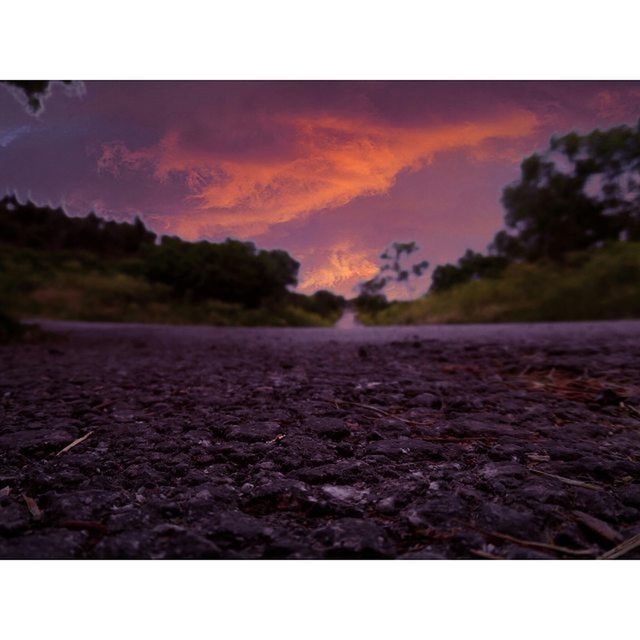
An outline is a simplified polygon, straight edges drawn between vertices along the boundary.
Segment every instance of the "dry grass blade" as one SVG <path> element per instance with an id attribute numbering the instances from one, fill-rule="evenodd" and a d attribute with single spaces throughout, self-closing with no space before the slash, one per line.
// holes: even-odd
<path id="1" fill-rule="evenodd" d="M 43 513 L 34 499 L 30 497 L 25 494 L 21 494 L 24 500 L 30 513 L 35 520 L 39 520 L 42 519 Z"/>
<path id="2" fill-rule="evenodd" d="M 88 433 L 81 437 L 75 440 L 61 450 L 56 454 L 58 456 L 68 451 L 74 447 L 81 443 L 89 437 L 93 432 L 94 431 L 89 431 Z"/>
<path id="3" fill-rule="evenodd" d="M 431 442 L 459 443 L 476 442 L 491 442 L 496 440 L 496 436 L 483 435 L 462 437 L 450 436 L 427 436 L 417 435 L 413 434 L 412 438 L 424 441 Z"/>
<path id="4" fill-rule="evenodd" d="M 549 473 L 542 471 L 536 469 L 528 468 L 532 473 L 534 473 L 557 480 L 571 486 L 573 486 L 595 490 L 602 490 L 601 486 L 595 484 L 569 478 Z"/>
<path id="5" fill-rule="evenodd" d="M 397 420 L 414 427 L 419 427 L 432 426 L 431 424 L 414 420 L 404 418 L 374 406 L 361 403 L 343 400 L 337 400 L 333 403 L 339 408 L 338 403 L 354 406 L 370 410 L 377 413 L 382 416 Z M 493 441 L 497 437 L 493 435 L 483 435 L 463 437 L 449 436 L 433 436 L 413 435 L 414 438 L 430 442 L 439 442 L 460 443 L 478 441 Z"/>
<path id="6" fill-rule="evenodd" d="M 64 520 L 59 523 L 59 526 L 73 530 L 85 530 L 105 534 L 107 531 L 107 526 L 103 523 L 99 521 L 83 520 Z"/>
<path id="7" fill-rule="evenodd" d="M 497 560 L 503 560 L 504 558 L 500 556 L 484 551 L 480 549 L 470 549 L 469 552 L 476 556 L 484 559 Z"/>
<path id="8" fill-rule="evenodd" d="M 526 456 L 530 462 L 549 462 L 550 460 L 550 456 L 545 454 L 528 453 Z"/>
<path id="9" fill-rule="evenodd" d="M 372 411 L 380 415 L 404 422 L 408 424 L 416 424 L 416 421 L 411 420 L 400 417 L 389 412 L 374 406 L 361 403 L 357 402 L 342 400 L 336 400 L 335 402 L 348 405 L 350 406 L 354 406 Z"/>
<path id="10" fill-rule="evenodd" d="M 576 375 L 571 372 L 553 369 L 549 371 L 541 370 L 532 370 L 528 369 L 519 375 L 518 379 L 531 389 L 544 392 L 551 395 L 581 402 L 590 402 L 600 393 L 608 389 L 617 393 L 623 397 L 637 395 L 638 387 L 634 385 L 625 386 L 585 375 Z"/>
<path id="11" fill-rule="evenodd" d="M 483 532 L 485 536 L 501 539 L 521 546 L 526 547 L 548 550 L 577 557 L 587 557 L 596 555 L 594 549 L 573 549 L 548 543 L 520 539 L 509 535 L 495 532 Z"/>
<path id="12" fill-rule="evenodd" d="M 623 542 L 617 546 L 598 557 L 597 559 L 615 559 L 620 557 L 639 547 L 640 547 L 640 533 Z"/>
<path id="13" fill-rule="evenodd" d="M 640 410 L 639 410 L 630 404 L 624 402 L 620 403 L 622 407 L 626 409 L 634 416 L 638 418 L 640 418 Z"/>
<path id="14" fill-rule="evenodd" d="M 378 407 L 361 403 L 343 400 L 336 400 L 335 403 L 336 408 L 340 409 L 337 403 L 340 403 L 369 410 L 374 412 L 381 416 L 402 422 L 410 426 L 417 427 L 429 427 L 433 426 L 433 422 L 415 420 L 402 417 L 398 415 L 382 409 Z"/>
<path id="15" fill-rule="evenodd" d="M 577 521 L 585 527 L 600 536 L 600 537 L 613 543 L 618 543 L 623 540 L 623 536 L 618 531 L 614 529 L 607 523 L 595 517 L 581 511 L 574 511 L 573 513 Z"/>
<path id="16" fill-rule="evenodd" d="M 113 405 L 117 401 L 113 400 L 107 400 L 91 408 L 95 411 L 96 410 L 101 410 L 108 407 L 109 406 Z"/>

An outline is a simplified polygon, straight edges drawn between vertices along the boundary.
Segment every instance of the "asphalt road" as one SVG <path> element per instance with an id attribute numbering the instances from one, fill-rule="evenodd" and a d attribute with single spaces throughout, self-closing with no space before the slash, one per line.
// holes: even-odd
<path id="1" fill-rule="evenodd" d="M 363 328 L 341 323 L 344 329 L 236 329 L 43 321 L 42 326 L 55 336 L 38 343 L 0 347 L 0 557 L 113 558 L 592 558 L 606 554 L 639 557 L 638 547 L 618 545 L 640 533 L 640 321 L 620 322 Z"/>

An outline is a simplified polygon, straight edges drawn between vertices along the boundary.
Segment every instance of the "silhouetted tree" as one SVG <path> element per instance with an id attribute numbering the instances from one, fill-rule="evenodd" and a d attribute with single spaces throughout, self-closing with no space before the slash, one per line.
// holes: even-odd
<path id="1" fill-rule="evenodd" d="M 27 105 L 31 112 L 35 114 L 42 110 L 45 98 L 47 97 L 52 81 L 36 80 L 0 80 L 0 84 L 5 84 L 9 86 L 14 87 L 20 90 L 27 100 Z M 60 81 L 64 84 L 69 85 L 73 84 L 73 81 Z"/>
<path id="2" fill-rule="evenodd" d="M 1 81 L 6 84 L 20 89 L 26 97 L 28 105 L 33 112 L 38 112 L 42 107 L 42 102 L 49 88 L 50 82 L 48 81 L 26 81 L 11 80 L 7 81 Z"/>
<path id="3" fill-rule="evenodd" d="M 346 305 L 345 298 L 326 290 L 320 290 L 309 296 L 301 294 L 292 293 L 289 298 L 295 305 L 305 310 L 319 315 L 325 317 L 336 316 L 343 310 Z"/>
<path id="4" fill-rule="evenodd" d="M 380 256 L 382 263 L 378 274 L 371 279 L 359 285 L 360 293 L 367 296 L 378 296 L 386 286 L 392 282 L 401 283 L 407 283 L 412 276 L 420 277 L 429 266 L 428 261 L 424 260 L 410 266 L 405 264 L 403 256 L 407 257 L 419 249 L 418 245 L 414 241 L 405 243 L 397 242 L 392 243 Z"/>
<path id="5" fill-rule="evenodd" d="M 430 292 L 441 292 L 473 279 L 497 276 L 512 261 L 562 260 L 567 253 L 596 247 L 607 241 L 640 241 L 640 121 L 636 127 L 622 125 L 605 131 L 595 130 L 585 136 L 575 132 L 559 137 L 553 137 L 546 152 L 529 156 L 522 161 L 520 179 L 504 189 L 502 199 L 505 210 L 505 229 L 498 232 L 489 247 L 489 256 L 468 250 L 456 263 L 435 267 Z"/>
<path id="6" fill-rule="evenodd" d="M 451 264 L 441 265 L 435 268 L 432 278 L 431 292 L 441 292 L 468 281 L 485 277 L 497 277 L 509 263 L 508 259 L 502 256 L 486 256 L 468 249 L 465 254 L 458 260 L 457 265 Z"/>
<path id="7" fill-rule="evenodd" d="M 91 213 L 85 217 L 68 217 L 61 207 L 54 209 L 48 206 L 39 206 L 30 201 L 21 203 L 15 195 L 8 195 L 0 199 L 0 241 L 19 246 L 52 251 L 69 250 L 82 250 L 103 255 L 120 256 L 137 254 L 144 245 L 154 245 L 156 235 L 147 229 L 140 219 L 136 218 L 133 223 L 125 222 L 107 221 Z"/>
<path id="8" fill-rule="evenodd" d="M 213 299 L 255 308 L 266 303 L 278 304 L 291 295 L 287 287 L 296 285 L 299 265 L 287 252 L 280 250 L 257 250 L 253 243 L 229 239 L 221 243 L 201 242 L 188 242 L 176 237 L 163 236 L 157 245 L 155 233 L 148 230 L 138 217 L 131 223 L 105 220 L 92 213 L 85 217 L 68 217 L 62 209 L 36 205 L 32 202 L 21 203 L 14 195 L 0 199 L 0 243 L 44 251 L 81 251 L 110 259 L 135 258 L 132 269 L 149 280 L 169 285 L 175 295 L 193 301 Z M 310 310 L 323 310 L 344 304 L 344 299 L 327 292 L 319 292 L 309 301 Z"/>
<path id="9" fill-rule="evenodd" d="M 505 221 L 508 231 L 498 233 L 491 247 L 492 253 L 512 259 L 538 260 L 544 257 L 559 261 L 567 252 L 591 248 L 609 240 L 640 240 L 640 122 L 637 127 L 621 126 L 604 131 L 596 130 L 586 135 L 573 132 L 561 137 L 552 138 L 548 150 L 543 154 L 533 154 L 522 162 L 520 179 L 503 190 L 502 202 L 506 210 Z"/>
<path id="10" fill-rule="evenodd" d="M 296 284 L 299 264 L 284 251 L 257 251 L 254 243 L 228 239 L 224 243 L 196 242 L 187 242 L 175 237 L 164 236 L 159 246 L 149 247 L 145 253 L 145 274 L 150 280 L 164 283 L 172 287 L 177 294 L 187 296 L 194 300 L 212 299 L 241 304 L 247 307 L 256 307 L 268 300 L 275 300 L 286 295 L 288 286 Z"/>

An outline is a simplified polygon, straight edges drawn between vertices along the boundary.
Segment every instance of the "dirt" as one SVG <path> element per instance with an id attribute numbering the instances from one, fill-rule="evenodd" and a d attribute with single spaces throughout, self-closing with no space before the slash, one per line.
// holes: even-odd
<path id="1" fill-rule="evenodd" d="M 640 321 L 602 323 L 281 330 L 44 323 L 57 336 L 34 344 L 0 346 L 0 558 L 596 558 L 640 533 Z M 621 557 L 640 558 L 640 547 L 631 545 Z"/>

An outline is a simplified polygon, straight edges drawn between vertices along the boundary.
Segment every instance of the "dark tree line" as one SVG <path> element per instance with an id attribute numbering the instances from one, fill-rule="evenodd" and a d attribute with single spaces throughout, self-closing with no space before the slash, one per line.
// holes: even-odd
<path id="1" fill-rule="evenodd" d="M 310 295 L 306 295 L 295 293 L 290 293 L 290 300 L 294 305 L 303 309 L 308 312 L 315 313 L 323 317 L 339 317 L 346 304 L 345 298 L 326 290 L 320 290 Z"/>
<path id="2" fill-rule="evenodd" d="M 486 256 L 468 249 L 463 256 L 459 259 L 456 265 L 448 264 L 439 266 L 434 270 L 430 292 L 440 292 L 471 280 L 486 277 L 497 277 L 510 262 L 505 256 Z"/>
<path id="3" fill-rule="evenodd" d="M 489 256 L 469 251 L 455 264 L 442 265 L 434 269 L 432 291 L 442 291 L 475 278 L 497 276 L 510 262 L 548 260 L 561 263 L 568 253 L 597 247 L 608 241 L 640 241 L 640 121 L 636 127 L 622 125 L 605 131 L 597 130 L 583 136 L 575 132 L 552 138 L 546 153 L 529 155 L 522 163 L 520 179 L 504 189 L 501 201 L 505 209 L 505 229 L 498 233 L 489 247 Z"/>
<path id="4" fill-rule="evenodd" d="M 144 273 L 150 280 L 164 283 L 172 287 L 176 293 L 189 295 L 192 300 L 212 299 L 241 304 L 247 307 L 258 307 L 266 301 L 276 302 L 288 294 L 287 286 L 296 285 L 299 264 L 284 251 L 278 250 L 268 251 L 262 250 L 258 251 L 253 243 L 228 239 L 222 243 L 198 242 L 187 242 L 175 237 L 164 236 L 159 245 L 145 251 Z"/>
<path id="5" fill-rule="evenodd" d="M 13 195 L 7 195 L 0 200 L 0 241 L 18 246 L 28 247 L 33 249 L 53 251 L 68 250 L 83 250 L 103 256 L 124 256 L 137 254 L 143 246 L 155 244 L 156 235 L 147 229 L 139 217 L 132 223 L 105 220 L 92 213 L 85 217 L 68 217 L 63 209 L 37 205 L 30 201 L 22 203 Z"/>
<path id="6" fill-rule="evenodd" d="M 187 242 L 175 237 L 162 236 L 159 240 L 138 217 L 133 223 L 108 221 L 92 213 L 85 217 L 68 217 L 62 209 L 36 205 L 31 202 L 22 203 L 14 196 L 10 195 L 0 199 L 0 243 L 48 252 L 67 251 L 83 252 L 99 256 L 106 262 L 125 258 L 134 259 L 136 273 L 152 281 L 168 285 L 176 296 L 195 301 L 210 299 L 239 304 L 249 308 L 293 298 L 287 287 L 297 284 L 299 263 L 283 250 L 258 250 L 253 243 L 228 239 L 222 243 L 201 242 Z M 304 303 L 312 310 L 344 304 L 344 300 L 328 292 L 319 292 L 316 297 Z"/>

